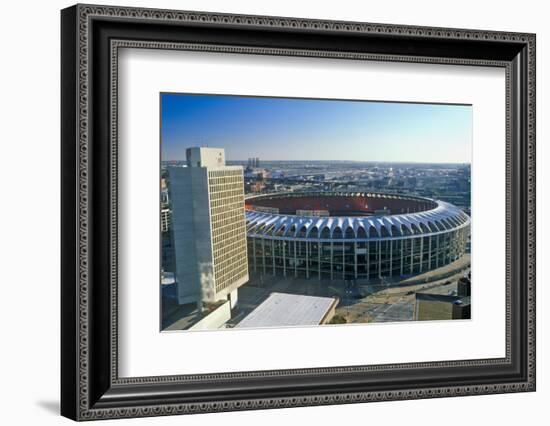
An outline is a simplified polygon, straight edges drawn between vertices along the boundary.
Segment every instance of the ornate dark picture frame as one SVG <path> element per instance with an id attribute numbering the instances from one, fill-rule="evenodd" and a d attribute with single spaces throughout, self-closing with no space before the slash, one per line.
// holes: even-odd
<path id="1" fill-rule="evenodd" d="M 61 301 L 62 341 L 61 414 L 75 420 L 82 420 L 238 410 L 528 391 L 535 391 L 535 35 L 531 34 L 299 19 L 81 5 L 77 5 L 61 11 L 62 89 L 62 187 L 62 268 Z M 422 363 L 376 365 L 177 376 L 118 378 L 117 355 L 117 56 L 120 47 L 192 50 L 352 59 L 503 67 L 506 71 L 507 147 L 506 182 L 506 354 L 505 358 Z"/>

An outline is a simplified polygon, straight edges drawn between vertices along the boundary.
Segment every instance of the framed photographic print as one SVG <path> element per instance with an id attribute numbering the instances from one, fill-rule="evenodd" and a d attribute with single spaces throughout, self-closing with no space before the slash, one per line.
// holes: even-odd
<path id="1" fill-rule="evenodd" d="M 76 5 L 61 12 L 62 40 L 62 415 L 77 420 L 131 417 L 527 391 L 535 391 L 535 39 L 532 34 L 83 5 Z"/>

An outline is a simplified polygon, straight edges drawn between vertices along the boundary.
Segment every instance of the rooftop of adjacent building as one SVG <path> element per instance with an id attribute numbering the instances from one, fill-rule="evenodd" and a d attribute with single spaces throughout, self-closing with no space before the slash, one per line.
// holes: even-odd
<path id="1" fill-rule="evenodd" d="M 429 289 L 426 289 L 415 294 L 415 300 L 435 301 L 466 305 L 470 304 L 471 298 L 470 294 L 471 292 L 470 288 L 471 282 L 467 276 L 464 276 L 455 281 L 449 282 L 449 284 Z"/>
<path id="2" fill-rule="evenodd" d="M 205 147 L 191 147 L 186 149 L 186 158 L 188 167 L 207 167 L 211 168 L 216 167 L 225 166 L 225 151 L 223 148 Z"/>
<path id="3" fill-rule="evenodd" d="M 463 296 L 433 293 L 427 293 L 429 292 L 422 293 L 418 292 L 420 293 L 416 293 L 416 300 L 451 303 L 454 304 L 466 305 L 470 304 L 471 296 Z"/>
<path id="4" fill-rule="evenodd" d="M 273 292 L 265 301 L 255 308 L 252 312 L 236 325 L 236 328 L 262 327 L 301 326 L 319 325 L 323 321 L 327 314 L 338 302 L 337 298 Z"/>

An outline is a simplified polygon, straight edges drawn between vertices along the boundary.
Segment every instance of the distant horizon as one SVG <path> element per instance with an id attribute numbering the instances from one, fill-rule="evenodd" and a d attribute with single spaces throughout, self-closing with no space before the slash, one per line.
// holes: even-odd
<path id="1" fill-rule="evenodd" d="M 227 161 L 247 161 L 248 157 L 259 157 L 261 161 L 323 161 L 391 163 L 458 164 L 471 164 L 472 144 L 472 105 L 345 100 L 263 97 L 224 95 L 161 93 L 161 156 L 164 161 L 184 161 L 186 148 L 194 146 L 207 146 L 225 148 Z M 295 160 L 315 156 L 317 160 Z M 350 156 L 354 156 L 354 160 L 346 160 Z"/>
<path id="2" fill-rule="evenodd" d="M 298 160 L 281 160 L 267 159 L 259 158 L 260 163 L 260 167 L 262 162 L 318 162 L 353 163 L 377 163 L 400 164 L 420 164 L 449 165 L 471 165 L 471 162 L 439 162 L 417 161 L 388 161 L 366 160 L 312 160 L 308 159 Z M 184 162 L 187 160 L 185 159 L 160 160 L 163 162 Z M 249 158 L 245 159 L 226 160 L 226 162 L 248 162 Z M 250 158 L 258 158 L 250 156 Z M 217 148 L 216 146 L 211 148 Z"/>

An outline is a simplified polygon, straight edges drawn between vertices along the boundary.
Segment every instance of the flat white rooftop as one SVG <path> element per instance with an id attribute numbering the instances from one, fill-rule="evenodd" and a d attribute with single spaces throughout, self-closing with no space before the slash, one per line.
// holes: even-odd
<path id="1" fill-rule="evenodd" d="M 234 328 L 244 328 L 255 327 L 259 328 L 268 327 L 297 326 L 304 326 L 319 325 L 323 320 L 332 307 L 336 304 L 337 300 L 333 298 L 281 293 L 273 292 L 270 296 L 239 323 Z"/>

